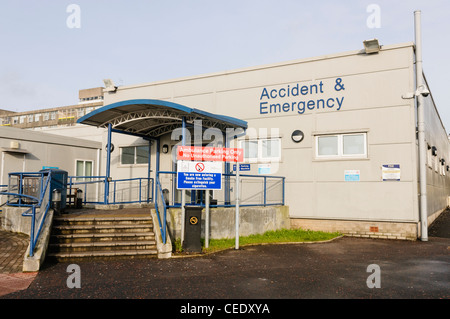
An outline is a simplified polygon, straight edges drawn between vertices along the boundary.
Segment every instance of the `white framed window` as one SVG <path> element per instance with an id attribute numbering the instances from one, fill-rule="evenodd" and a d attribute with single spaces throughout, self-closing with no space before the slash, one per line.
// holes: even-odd
<path id="1" fill-rule="evenodd" d="M 427 163 L 429 168 L 431 169 L 433 165 L 432 157 L 432 153 L 431 146 L 428 145 L 427 152 Z"/>
<path id="2" fill-rule="evenodd" d="M 76 176 L 92 176 L 93 170 L 93 161 L 89 160 L 76 160 Z"/>
<path id="3" fill-rule="evenodd" d="M 148 164 L 148 162 L 149 148 L 147 144 L 143 146 L 137 146 L 121 147 L 120 150 L 120 155 L 121 159 L 120 163 L 123 165 L 146 164 Z"/>
<path id="4" fill-rule="evenodd" d="M 341 134 L 319 135 L 315 136 L 316 158 L 367 158 L 367 133 L 344 133 L 346 134 Z"/>
<path id="5" fill-rule="evenodd" d="M 244 160 L 249 162 L 264 161 L 272 161 L 272 162 L 281 160 L 281 138 L 266 138 L 264 139 L 244 140 L 240 142 L 240 147 L 244 149 Z"/>
<path id="6" fill-rule="evenodd" d="M 258 140 L 246 140 L 241 142 L 241 148 L 243 148 L 244 152 L 244 159 L 246 160 L 250 160 L 257 161 L 258 159 Z"/>

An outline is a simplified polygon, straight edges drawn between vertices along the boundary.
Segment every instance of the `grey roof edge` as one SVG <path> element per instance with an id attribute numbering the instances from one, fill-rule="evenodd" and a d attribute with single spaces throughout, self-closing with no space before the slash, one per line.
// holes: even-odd
<path id="1" fill-rule="evenodd" d="M 77 147 L 96 149 L 102 149 L 102 142 L 92 141 L 85 139 L 70 137 L 49 133 L 16 128 L 8 127 L 0 127 L 0 138 L 4 139 L 8 139 L 22 141 L 35 142 L 39 142 L 49 144 L 53 144 L 70 146 Z"/>

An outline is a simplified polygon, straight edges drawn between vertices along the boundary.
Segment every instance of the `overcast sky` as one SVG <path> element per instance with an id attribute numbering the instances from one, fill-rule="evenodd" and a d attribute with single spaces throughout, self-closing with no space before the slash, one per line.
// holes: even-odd
<path id="1" fill-rule="evenodd" d="M 128 85 L 229 70 L 362 49 L 362 41 L 376 37 L 384 45 L 414 41 L 414 10 L 422 10 L 423 50 L 423 66 L 435 101 L 446 129 L 450 131 L 450 106 L 445 95 L 450 86 L 449 40 L 450 24 L 450 0 L 406 0 L 374 1 L 352 0 L 341 1 L 331 0 L 306 1 L 300 0 L 115 0 L 0 0 L 0 109 L 22 111 L 78 104 L 78 89 L 103 86 L 102 79 L 111 78 L 117 85 Z M 366 10 L 372 3 L 380 8 L 380 25 L 368 25 L 367 21 L 375 12 Z M 80 10 L 79 20 L 74 20 L 76 12 L 68 9 L 71 4 L 77 4 Z"/>

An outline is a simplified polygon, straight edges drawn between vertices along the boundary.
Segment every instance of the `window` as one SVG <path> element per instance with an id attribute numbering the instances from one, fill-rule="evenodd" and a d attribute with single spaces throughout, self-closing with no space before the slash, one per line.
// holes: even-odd
<path id="1" fill-rule="evenodd" d="M 281 158 L 281 142 L 280 138 L 269 138 L 271 139 L 247 140 L 241 141 L 241 146 L 244 150 L 244 159 L 248 161 L 279 161 Z"/>
<path id="2" fill-rule="evenodd" d="M 316 157 L 319 158 L 353 158 L 351 157 L 362 158 L 367 157 L 367 133 L 353 133 L 349 134 L 324 135 L 316 136 Z"/>
<path id="3" fill-rule="evenodd" d="M 430 145 L 428 145 L 427 152 L 427 163 L 429 168 L 432 168 L 433 163 L 432 158 L 432 150 Z"/>
<path id="4" fill-rule="evenodd" d="M 130 147 L 122 147 L 121 150 L 121 164 L 125 165 L 140 164 L 147 164 L 148 162 L 148 157 L 149 153 L 148 146 L 132 146 Z"/>
<path id="5" fill-rule="evenodd" d="M 76 176 L 92 176 L 93 167 L 93 163 L 92 161 L 84 160 L 76 160 Z"/>
<path id="6" fill-rule="evenodd" d="M 276 160 L 281 158 L 281 144 L 280 139 L 276 138 L 278 139 L 271 139 L 261 140 L 261 145 L 262 159 L 266 159 Z"/>
<path id="7" fill-rule="evenodd" d="M 254 141 L 248 140 L 250 141 L 243 141 L 241 145 L 241 146 L 244 150 L 244 158 L 247 159 L 257 159 L 258 157 L 258 140 Z"/>

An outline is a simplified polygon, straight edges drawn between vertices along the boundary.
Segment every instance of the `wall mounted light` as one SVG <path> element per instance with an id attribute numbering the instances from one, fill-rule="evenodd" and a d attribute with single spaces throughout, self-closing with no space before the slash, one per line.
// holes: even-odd
<path id="1" fill-rule="evenodd" d="M 291 138 L 295 143 L 300 143 L 304 138 L 304 133 L 300 130 L 296 130 L 292 133 Z"/>
<path id="2" fill-rule="evenodd" d="M 380 51 L 381 47 L 379 43 L 378 39 L 370 39 L 372 40 L 367 40 L 363 41 L 363 43 L 366 55 L 367 54 L 377 53 Z"/>
<path id="3" fill-rule="evenodd" d="M 166 144 L 165 143 L 162 147 L 162 153 L 167 154 L 169 150 L 169 146 Z"/>

